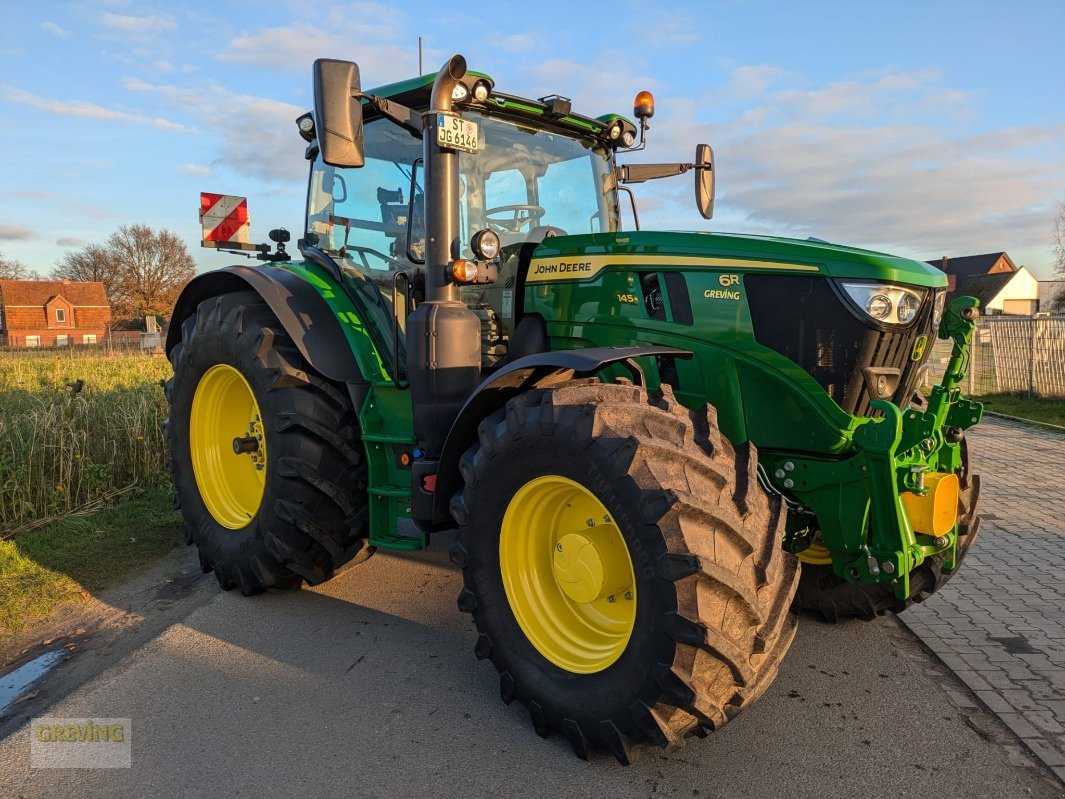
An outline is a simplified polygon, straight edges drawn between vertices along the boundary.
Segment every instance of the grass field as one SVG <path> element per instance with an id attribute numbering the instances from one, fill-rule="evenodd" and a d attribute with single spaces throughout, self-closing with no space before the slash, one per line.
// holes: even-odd
<path id="1" fill-rule="evenodd" d="M 170 509 L 170 488 L 155 488 L 119 505 L 85 517 L 73 516 L 49 523 L 10 540 L 0 540 L 0 641 L 6 631 L 16 631 L 49 614 L 65 602 L 82 600 L 87 592 L 94 592 L 120 581 L 151 560 L 181 544 L 180 513 Z"/>
<path id="2" fill-rule="evenodd" d="M 1059 399 L 1048 399 L 1023 395 L 1007 394 L 979 396 L 973 398 L 984 404 L 986 411 L 1023 419 L 1039 421 L 1059 426 L 1065 427 L 1065 400 Z"/>
<path id="3" fill-rule="evenodd" d="M 164 357 L 73 349 L 66 351 L 0 351 L 0 628 L 16 629 L 51 612 L 57 605 L 114 582 L 181 541 L 179 514 L 170 508 L 171 489 L 165 469 L 166 451 L 162 428 L 167 406 L 159 382 L 170 375 L 170 365 Z"/>
<path id="4" fill-rule="evenodd" d="M 136 354 L 109 355 L 100 351 L 72 350 L 54 352 L 0 351 L 0 538 L 46 520 L 105 506 L 127 495 L 167 484 L 162 424 L 167 409 L 159 381 L 170 375 L 170 366 L 164 357 Z"/>

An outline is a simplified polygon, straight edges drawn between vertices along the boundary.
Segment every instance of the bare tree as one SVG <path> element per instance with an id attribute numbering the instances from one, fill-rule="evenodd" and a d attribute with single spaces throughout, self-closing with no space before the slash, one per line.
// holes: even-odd
<path id="1" fill-rule="evenodd" d="M 1053 269 L 1055 275 L 1058 280 L 1065 281 L 1065 201 L 1062 201 L 1059 205 L 1053 229 L 1053 252 L 1054 256 Z M 1061 289 L 1051 300 L 1050 309 L 1056 313 L 1065 313 L 1065 289 Z"/>
<path id="2" fill-rule="evenodd" d="M 157 233 L 145 225 L 136 224 L 121 227 L 109 237 L 105 246 L 108 257 L 113 260 L 119 276 L 118 293 L 124 306 L 121 310 L 131 318 L 149 315 L 168 316 L 181 290 L 195 274 L 195 264 L 184 242 L 173 233 L 165 229 Z"/>
<path id="3" fill-rule="evenodd" d="M 51 271 L 51 278 L 58 280 L 63 279 L 80 282 L 102 282 L 110 300 L 114 303 L 120 275 L 104 247 L 91 243 L 78 251 L 66 253 Z"/>
<path id="4" fill-rule="evenodd" d="M 23 263 L 17 260 L 6 257 L 0 252 L 0 279 L 9 280 L 24 280 L 39 279 L 39 275 L 34 271 L 30 269 Z"/>
<path id="5" fill-rule="evenodd" d="M 76 280 L 100 281 L 104 283 L 115 321 L 131 321 L 149 315 L 168 316 L 180 291 L 195 273 L 195 264 L 184 242 L 169 230 L 156 232 L 146 225 L 134 224 L 120 227 L 101 245 L 89 245 L 79 251 L 67 254 L 55 267 L 52 277 Z"/>

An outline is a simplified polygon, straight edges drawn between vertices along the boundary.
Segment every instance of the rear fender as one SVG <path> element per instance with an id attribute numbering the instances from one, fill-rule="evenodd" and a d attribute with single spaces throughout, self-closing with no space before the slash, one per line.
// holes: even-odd
<path id="1" fill-rule="evenodd" d="M 365 379 L 334 311 L 315 288 L 297 275 L 283 268 L 231 266 L 197 276 L 184 288 L 175 305 L 166 339 L 166 352 L 168 356 L 181 337 L 182 324 L 204 300 L 226 293 L 253 290 L 265 301 L 308 363 L 318 372 L 330 380 L 348 384 L 366 384 Z"/>

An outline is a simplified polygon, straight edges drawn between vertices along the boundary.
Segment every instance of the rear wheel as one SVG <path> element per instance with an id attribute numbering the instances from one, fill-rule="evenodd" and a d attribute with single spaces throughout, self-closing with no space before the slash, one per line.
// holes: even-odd
<path id="1" fill-rule="evenodd" d="M 196 544 L 204 571 L 214 571 L 221 587 L 253 595 L 269 588 L 295 588 L 304 580 L 314 585 L 328 579 L 345 563 L 368 557 L 365 467 L 360 450 L 355 413 L 344 390 L 313 372 L 264 302 L 253 292 L 239 292 L 206 299 L 183 324 L 181 339 L 170 354 L 175 375 L 167 384 L 170 463 L 179 504 L 184 514 L 186 542 Z"/>
<path id="2" fill-rule="evenodd" d="M 870 620 L 887 613 L 900 613 L 914 603 L 923 601 L 944 586 L 957 571 L 978 535 L 980 523 L 978 512 L 981 477 L 973 472 L 968 439 L 964 438 L 961 444 L 961 466 L 958 472 L 960 491 L 958 510 L 958 536 L 957 557 L 953 569 L 944 569 L 942 557 L 928 558 L 910 574 L 911 596 L 905 600 L 898 599 L 889 584 L 855 584 L 837 576 L 832 569 L 830 554 L 818 538 L 808 550 L 798 554 L 803 562 L 799 588 L 796 597 L 796 609 L 818 612 L 826 621 L 833 622 L 848 618 Z"/>
<path id="3" fill-rule="evenodd" d="M 718 728 L 759 697 L 775 676 L 796 629 L 789 609 L 797 581 L 797 561 L 779 547 L 784 515 L 757 484 L 754 447 L 735 449 L 719 432 L 712 408 L 696 415 L 678 404 L 668 389 L 652 395 L 630 385 L 604 385 L 596 381 L 576 381 L 555 389 L 528 391 L 480 424 L 478 443 L 465 454 L 460 467 L 466 486 L 451 505 L 461 529 L 451 554 L 465 576 L 458 607 L 472 614 L 479 632 L 475 654 L 491 660 L 499 673 L 502 699 L 526 704 L 536 733 L 562 732 L 581 758 L 602 747 L 627 764 L 629 745 L 647 742 L 664 745 Z"/>

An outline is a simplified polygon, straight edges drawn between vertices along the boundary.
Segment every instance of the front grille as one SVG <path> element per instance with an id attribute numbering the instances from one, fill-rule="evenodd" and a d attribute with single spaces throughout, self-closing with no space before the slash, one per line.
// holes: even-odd
<path id="1" fill-rule="evenodd" d="M 916 385 L 920 368 L 931 350 L 931 317 L 933 303 L 926 297 L 916 322 L 907 328 L 882 330 L 864 322 L 852 311 L 826 278 L 782 275 L 747 275 L 744 280 L 756 341 L 786 357 L 810 373 L 845 412 L 860 416 L 879 416 L 880 412 L 871 410 L 868 387 L 862 370 L 867 366 L 901 369 L 899 384 L 891 400 L 904 408 L 908 404 Z M 928 334 L 930 339 L 923 358 L 916 362 L 910 359 L 917 340 L 921 334 Z"/>

